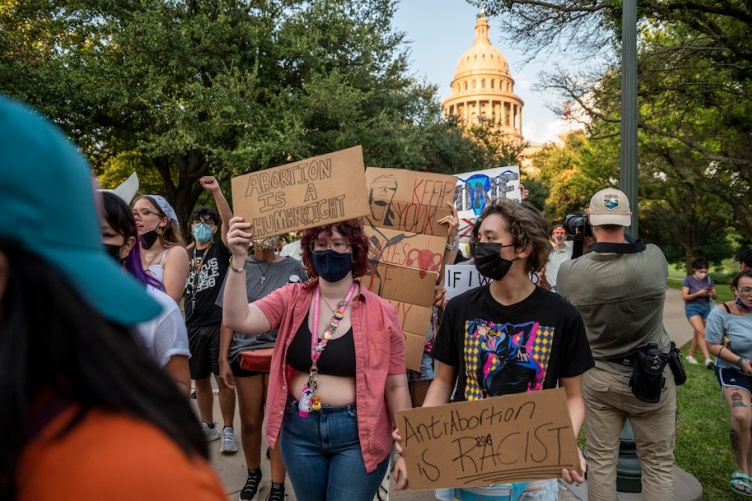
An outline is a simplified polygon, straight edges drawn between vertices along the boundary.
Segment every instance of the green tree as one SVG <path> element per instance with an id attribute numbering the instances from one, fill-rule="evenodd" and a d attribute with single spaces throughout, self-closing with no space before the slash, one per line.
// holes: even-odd
<path id="1" fill-rule="evenodd" d="M 185 223 L 201 192 L 197 179 L 211 173 L 226 183 L 229 177 L 360 144 L 364 147 L 366 165 L 454 172 L 481 164 L 485 152 L 455 125 L 443 123 L 435 88 L 408 77 L 404 36 L 391 28 L 395 0 L 263 0 L 135 0 L 111 2 L 29 0 L 6 2 L 0 10 L 0 90 L 40 108 L 66 131 L 90 159 L 105 183 L 117 184 L 134 170 L 140 175 L 142 191 L 163 193 Z"/>
<path id="2" fill-rule="evenodd" d="M 667 175 L 666 181 L 689 182 L 705 194 L 707 217 L 733 227 L 747 239 L 752 233 L 752 209 L 744 200 L 752 187 L 752 151 L 750 138 L 752 134 L 752 48 L 749 42 L 752 31 L 752 4 L 744 0 L 686 2 L 682 0 L 648 0 L 638 4 L 638 65 L 641 142 L 640 147 L 640 170 L 645 171 L 643 158 L 671 156 L 675 159 L 650 175 Z M 590 134 L 604 122 L 618 124 L 620 119 L 620 66 L 621 2 L 581 0 L 494 0 L 486 3 L 492 13 L 502 12 L 505 31 L 514 42 L 526 45 L 530 55 L 554 46 L 565 49 L 572 61 L 602 60 L 605 67 L 592 66 L 575 75 L 566 67 L 545 75 L 542 86 L 577 104 Z M 676 162 L 677 158 L 692 158 L 694 162 Z"/>

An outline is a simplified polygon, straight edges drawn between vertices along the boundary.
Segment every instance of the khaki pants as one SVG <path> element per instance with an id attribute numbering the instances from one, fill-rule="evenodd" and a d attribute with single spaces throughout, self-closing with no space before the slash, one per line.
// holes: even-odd
<path id="1" fill-rule="evenodd" d="M 668 365 L 664 371 L 666 382 L 659 402 L 654 404 L 639 401 L 632 393 L 629 384 L 629 376 L 613 373 L 595 367 L 584 374 L 583 393 L 586 410 L 585 422 L 588 460 L 588 501 L 616 501 L 616 473 L 621 433 L 625 418 L 629 418 L 635 437 L 636 447 L 642 470 L 642 489 L 641 500 L 646 501 L 665 501 L 673 499 L 673 472 L 676 425 L 676 389 L 673 376 Z"/>

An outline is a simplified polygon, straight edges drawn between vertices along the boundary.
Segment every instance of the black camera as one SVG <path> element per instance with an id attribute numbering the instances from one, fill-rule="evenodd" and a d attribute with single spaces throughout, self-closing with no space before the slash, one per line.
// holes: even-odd
<path id="1" fill-rule="evenodd" d="M 562 225 L 569 236 L 571 237 L 580 236 L 578 237 L 592 236 L 592 228 L 589 223 L 587 215 L 571 215 L 566 215 L 566 216 Z"/>

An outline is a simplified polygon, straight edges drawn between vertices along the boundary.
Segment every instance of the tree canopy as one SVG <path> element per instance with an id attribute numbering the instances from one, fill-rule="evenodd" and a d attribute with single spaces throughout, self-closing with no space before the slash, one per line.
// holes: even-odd
<path id="1" fill-rule="evenodd" d="M 477 169 L 509 151 L 488 150 L 488 144 L 467 135 L 459 123 L 443 121 L 435 87 L 416 80 L 409 72 L 404 35 L 392 28 L 395 0 L 132 0 L 114 1 L 68 0 L 12 0 L 0 6 L 0 91 L 36 106 L 65 130 L 91 161 L 104 183 L 117 184 L 135 170 L 139 175 L 142 191 L 165 194 L 184 223 L 201 194 L 198 178 L 210 174 L 225 182 L 229 177 L 357 145 L 363 145 L 366 164 L 450 173 Z"/>
<path id="2" fill-rule="evenodd" d="M 752 187 L 752 47 L 752 4 L 743 0 L 720 1 L 716 0 L 646 0 L 638 3 L 638 58 L 639 152 L 641 218 L 652 218 L 664 208 L 672 214 L 670 233 L 683 232 L 679 239 L 688 259 L 706 245 L 703 239 L 719 240 L 714 229 L 732 228 L 748 241 L 752 241 L 752 209 L 747 201 Z M 582 66 L 582 70 L 556 66 L 543 76 L 540 86 L 555 91 L 564 100 L 576 103 L 580 120 L 590 141 L 583 155 L 599 142 L 611 143 L 613 152 L 618 150 L 618 125 L 621 118 L 620 70 L 622 2 L 609 0 L 493 0 L 486 2 L 488 12 L 501 14 L 504 30 L 515 43 L 525 45 L 532 54 L 554 48 L 566 51 L 572 61 L 600 60 L 601 66 Z M 612 169 L 612 186 L 618 179 L 618 154 L 607 159 Z M 562 161 L 574 162 L 564 151 Z M 648 224 L 652 234 L 659 225 Z M 575 191 L 581 187 L 573 183 L 569 188 Z M 566 198 L 549 203 L 567 203 Z"/>

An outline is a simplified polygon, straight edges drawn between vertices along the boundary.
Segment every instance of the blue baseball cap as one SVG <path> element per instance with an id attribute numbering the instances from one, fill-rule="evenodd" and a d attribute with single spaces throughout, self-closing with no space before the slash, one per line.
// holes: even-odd
<path id="1" fill-rule="evenodd" d="M 0 225 L 0 236 L 17 240 L 64 273 L 72 285 L 94 310 L 112 321 L 128 325 L 146 321 L 160 314 L 162 307 L 148 295 L 144 286 L 120 267 L 118 263 L 107 254 L 102 243 L 101 230 L 102 207 L 95 197 L 95 180 L 87 162 L 62 132 L 38 112 L 0 95 L 0 211 L 11 224 Z"/>

